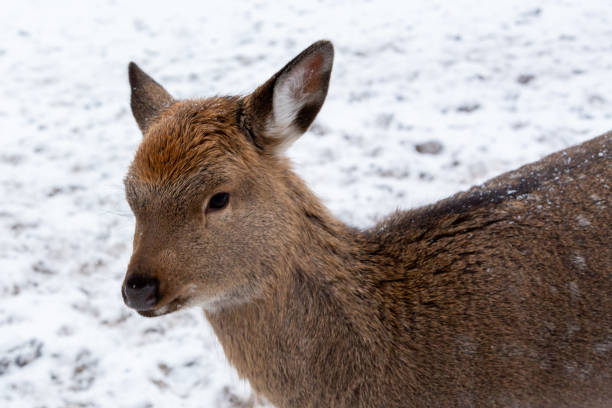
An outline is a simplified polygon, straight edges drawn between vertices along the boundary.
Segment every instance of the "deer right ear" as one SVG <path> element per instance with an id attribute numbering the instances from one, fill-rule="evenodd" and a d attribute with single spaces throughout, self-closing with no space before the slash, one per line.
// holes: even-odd
<path id="1" fill-rule="evenodd" d="M 266 150 L 276 153 L 284 150 L 305 132 L 313 121 L 321 108 L 326 96 L 333 63 L 334 51 L 330 41 L 318 41 L 303 51 L 265 83 L 244 99 L 245 113 L 244 124 L 250 132 L 256 145 Z"/>
<path id="2" fill-rule="evenodd" d="M 172 97 L 166 90 L 143 71 L 135 64 L 135 63 L 130 62 L 128 68 L 131 91 L 131 107 L 133 115 L 143 135 L 150 125 L 160 113 L 170 106 L 175 101 Z"/>

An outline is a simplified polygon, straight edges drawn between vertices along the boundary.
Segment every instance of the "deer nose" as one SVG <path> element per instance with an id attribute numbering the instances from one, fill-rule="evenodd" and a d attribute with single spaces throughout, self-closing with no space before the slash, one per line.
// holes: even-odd
<path id="1" fill-rule="evenodd" d="M 158 279 L 141 275 L 131 275 L 126 281 L 122 289 L 123 298 L 127 306 L 139 311 L 145 311 L 151 309 L 159 301 L 159 283 Z"/>

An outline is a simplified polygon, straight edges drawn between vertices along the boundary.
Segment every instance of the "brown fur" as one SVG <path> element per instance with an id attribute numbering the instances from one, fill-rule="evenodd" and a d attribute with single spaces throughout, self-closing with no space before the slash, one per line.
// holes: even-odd
<path id="1" fill-rule="evenodd" d="M 275 78 L 288 73 L 303 58 L 331 56 L 327 43 L 316 43 L 250 96 L 176 102 L 148 115 L 134 113 L 137 120 L 150 122 L 126 180 L 126 194 L 136 216 L 134 252 L 127 272 L 151 275 L 159 279 L 161 299 L 154 309 L 140 312 L 147 317 L 168 313 L 186 305 L 202 305 L 230 361 L 255 390 L 280 407 L 612 407 L 612 220 L 610 183 L 612 179 L 612 132 L 553 155 L 430 206 L 395 214 L 365 232 L 345 226 L 333 217 L 290 168 L 287 160 L 275 151 L 277 142 L 266 135 Z M 209 198 L 222 190 L 231 193 L 230 206 L 213 214 L 204 211 Z M 319 77 L 303 87 L 325 87 L 314 114 L 296 127 L 305 131 L 325 98 L 329 71 Z"/>

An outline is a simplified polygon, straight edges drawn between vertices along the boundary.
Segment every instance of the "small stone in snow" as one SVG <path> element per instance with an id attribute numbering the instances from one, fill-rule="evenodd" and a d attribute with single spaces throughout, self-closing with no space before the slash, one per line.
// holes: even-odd
<path id="1" fill-rule="evenodd" d="M 456 110 L 457 112 L 466 113 L 470 113 L 479 109 L 482 106 L 478 103 L 466 103 L 457 107 Z"/>
<path id="2" fill-rule="evenodd" d="M 439 154 L 442 150 L 443 147 L 441 143 L 437 141 L 429 141 L 427 142 L 421 143 L 416 145 L 415 148 L 417 152 L 424 154 L 430 154 L 434 155 Z"/>
<path id="3" fill-rule="evenodd" d="M 519 84 L 524 85 L 528 84 L 534 80 L 535 78 L 535 76 L 530 74 L 522 74 L 518 76 L 516 80 Z"/>

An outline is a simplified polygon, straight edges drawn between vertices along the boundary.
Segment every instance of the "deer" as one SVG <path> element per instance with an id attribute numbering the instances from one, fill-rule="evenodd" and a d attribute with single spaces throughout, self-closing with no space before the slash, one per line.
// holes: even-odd
<path id="1" fill-rule="evenodd" d="M 135 216 L 133 250 L 122 287 L 123 302 L 143 317 L 156 317 L 191 307 L 202 309 L 230 363 L 258 395 L 278 407 L 612 407 L 612 131 L 499 176 L 433 204 L 393 213 L 365 230 L 349 226 L 333 216 L 293 170 L 285 152 L 311 125 L 326 98 L 335 53 L 331 41 L 316 41 L 249 95 L 177 100 L 133 62 L 128 65 L 132 113 L 143 136 L 124 181 L 127 201 Z"/>

